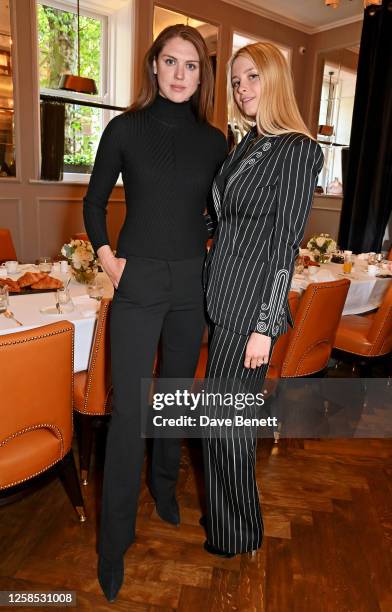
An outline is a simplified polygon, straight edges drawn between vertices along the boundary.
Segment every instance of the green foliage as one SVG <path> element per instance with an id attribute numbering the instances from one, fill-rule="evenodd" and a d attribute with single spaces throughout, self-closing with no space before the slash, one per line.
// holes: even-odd
<path id="1" fill-rule="evenodd" d="M 57 89 L 59 84 L 60 78 L 63 73 L 78 74 L 77 55 L 77 16 L 74 12 L 61 10 L 44 4 L 37 3 L 38 36 L 39 48 L 39 75 L 41 87 Z M 93 163 L 101 129 L 101 111 L 92 107 L 80 106 L 69 104 L 66 108 L 65 137 L 65 148 L 64 163 L 81 164 L 86 163 L 90 165 Z M 80 15 L 80 75 L 95 79 L 99 90 L 101 77 L 101 56 L 102 22 L 98 19 L 87 17 Z"/>
<path id="2" fill-rule="evenodd" d="M 70 72 L 76 75 L 78 70 L 77 61 L 77 15 L 72 12 L 65 11 L 42 4 L 37 4 L 39 51 L 40 83 L 41 87 L 57 88 L 61 74 Z M 80 67 L 81 75 L 95 79 L 99 89 L 100 76 L 102 24 L 100 20 L 80 15 Z"/>
<path id="3" fill-rule="evenodd" d="M 92 165 L 94 160 L 93 155 L 90 154 L 78 153 L 73 155 L 72 154 L 68 154 L 64 155 L 64 163 L 66 164 L 77 165 Z"/>

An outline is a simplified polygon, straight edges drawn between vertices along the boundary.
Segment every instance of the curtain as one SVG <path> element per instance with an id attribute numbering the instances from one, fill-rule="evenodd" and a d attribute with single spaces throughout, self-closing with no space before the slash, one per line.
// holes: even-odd
<path id="1" fill-rule="evenodd" d="M 65 118 L 65 107 L 64 103 L 48 101 L 41 101 L 41 179 L 46 180 L 62 180 L 63 172 L 64 140 Z"/>
<path id="2" fill-rule="evenodd" d="M 383 238 L 392 207 L 392 0 L 384 0 L 381 6 L 369 5 L 365 11 L 359 56 L 357 79 L 347 168 L 338 241 L 341 248 L 350 249 L 355 253 L 372 251 L 377 252 L 381 251 Z"/>

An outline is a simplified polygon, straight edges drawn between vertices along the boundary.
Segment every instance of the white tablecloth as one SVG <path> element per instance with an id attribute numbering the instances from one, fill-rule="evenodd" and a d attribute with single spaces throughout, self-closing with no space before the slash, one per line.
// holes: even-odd
<path id="1" fill-rule="evenodd" d="M 75 307 L 74 311 L 61 315 L 50 315 L 41 313 L 40 309 L 47 306 L 55 306 L 56 298 L 56 292 L 52 292 L 22 295 L 10 295 L 10 304 L 9 308 L 17 319 L 25 325 L 19 326 L 12 320 L 0 315 L 0 335 L 29 329 L 57 321 L 68 320 L 72 322 L 75 328 L 74 347 L 74 372 L 85 371 L 88 367 L 89 359 L 96 322 L 97 314 L 93 313 L 99 309 L 99 302 L 88 297 L 86 286 L 71 280 L 69 286 L 70 291 Z M 98 278 L 103 285 L 105 297 L 111 297 L 113 293 L 112 285 L 104 273 L 99 273 Z M 15 280 L 27 270 L 38 271 L 34 266 L 23 266 L 18 274 L 8 276 Z M 66 282 L 69 276 L 51 273 L 54 276 Z"/>
<path id="2" fill-rule="evenodd" d="M 343 311 L 343 315 L 364 313 L 377 308 L 382 301 L 384 295 L 392 281 L 392 275 L 388 278 L 382 278 L 372 277 L 367 274 L 367 262 L 356 259 L 351 274 L 343 274 L 343 268 L 342 264 L 329 263 L 321 264 L 317 273 L 311 276 L 306 269 L 301 275 L 294 274 L 291 289 L 301 292 L 311 283 L 337 280 L 345 277 L 350 280 L 350 285 Z M 384 270 L 380 270 L 380 273 L 388 273 Z"/>
<path id="3" fill-rule="evenodd" d="M 29 329 L 60 320 L 69 320 L 75 325 L 74 372 L 85 371 L 88 367 L 90 354 L 97 316 L 91 311 L 99 309 L 99 303 L 95 300 L 88 299 L 86 286 L 71 280 L 69 287 L 75 306 L 75 311 L 62 315 L 51 315 L 40 313 L 41 308 L 55 305 L 55 292 L 10 296 L 10 309 L 14 314 L 24 325 L 19 327 L 15 322 L 0 315 L 0 335 Z M 365 270 L 366 264 L 357 260 L 351 275 L 342 275 L 342 264 L 322 264 L 317 274 L 310 276 L 306 270 L 300 275 L 294 275 L 291 289 L 302 292 L 311 282 L 320 282 L 339 279 L 345 276 L 350 279 L 351 283 L 342 315 L 363 313 L 374 309 L 379 306 L 388 287 L 392 281 L 392 277 L 387 279 L 369 277 Z M 98 278 L 103 285 L 105 297 L 111 297 L 113 293 L 113 286 L 105 274 L 99 273 Z M 8 275 L 15 280 L 28 269 L 34 271 L 38 270 L 33 266 L 21 266 L 18 274 Z M 69 275 L 51 274 L 66 282 Z"/>

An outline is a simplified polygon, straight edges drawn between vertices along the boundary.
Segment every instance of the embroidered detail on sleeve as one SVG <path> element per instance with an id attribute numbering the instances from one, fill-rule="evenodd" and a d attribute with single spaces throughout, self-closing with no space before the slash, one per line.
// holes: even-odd
<path id="1" fill-rule="evenodd" d="M 277 273 L 272 288 L 270 298 L 268 304 L 265 302 L 261 303 L 260 312 L 256 328 L 259 333 L 264 333 L 269 329 L 273 336 L 278 333 L 283 317 L 285 314 L 285 309 L 282 304 L 285 296 L 287 287 L 289 280 L 289 271 L 285 269 L 280 269 Z"/>

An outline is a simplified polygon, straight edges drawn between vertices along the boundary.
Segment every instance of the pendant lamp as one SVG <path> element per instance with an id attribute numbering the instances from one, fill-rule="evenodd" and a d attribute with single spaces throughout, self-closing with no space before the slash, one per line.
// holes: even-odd
<path id="1" fill-rule="evenodd" d="M 78 73 L 77 75 L 69 74 L 62 74 L 59 85 L 59 89 L 61 89 L 88 94 L 97 94 L 97 88 L 94 79 L 84 77 L 80 75 L 80 30 L 79 21 L 80 17 L 79 0 L 77 0 L 77 51 Z"/>

